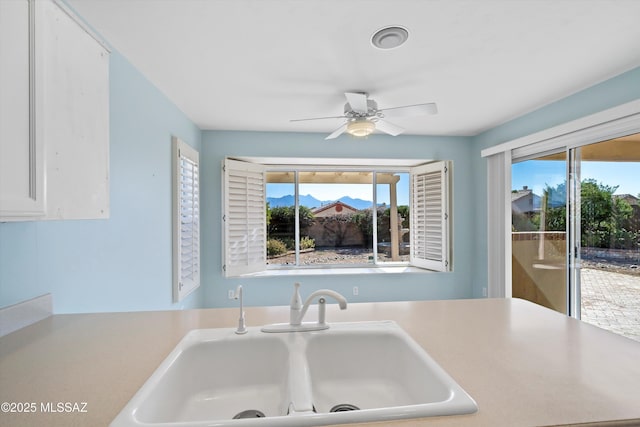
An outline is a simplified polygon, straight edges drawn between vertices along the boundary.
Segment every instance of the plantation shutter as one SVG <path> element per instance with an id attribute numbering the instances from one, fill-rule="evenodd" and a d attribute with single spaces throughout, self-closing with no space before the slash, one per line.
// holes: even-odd
<path id="1" fill-rule="evenodd" d="M 174 302 L 180 301 L 200 285 L 200 216 L 199 185 L 199 159 L 198 152 L 174 136 L 172 140 L 173 158 L 173 261 L 173 296 Z"/>
<path id="2" fill-rule="evenodd" d="M 411 173 L 411 234 L 410 263 L 418 267 L 439 271 L 451 271 L 450 254 L 450 238 L 451 230 L 449 214 L 449 172 L 450 166 L 449 162 L 436 162 L 412 168 Z"/>
<path id="3" fill-rule="evenodd" d="M 223 219 L 225 236 L 223 240 L 225 245 L 224 268 L 226 276 L 234 276 L 264 270 L 266 265 L 266 175 L 264 166 L 247 162 L 225 159 L 224 168 L 224 214 Z"/>

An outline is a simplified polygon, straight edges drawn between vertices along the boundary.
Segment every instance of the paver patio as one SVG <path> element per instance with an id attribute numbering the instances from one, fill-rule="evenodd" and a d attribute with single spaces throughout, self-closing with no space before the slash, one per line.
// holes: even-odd
<path id="1" fill-rule="evenodd" d="M 581 317 L 583 321 L 587 322 L 635 340 L 640 342 L 640 276 L 624 274 L 587 268 L 582 268 L 581 273 L 581 288 L 582 298 Z"/>

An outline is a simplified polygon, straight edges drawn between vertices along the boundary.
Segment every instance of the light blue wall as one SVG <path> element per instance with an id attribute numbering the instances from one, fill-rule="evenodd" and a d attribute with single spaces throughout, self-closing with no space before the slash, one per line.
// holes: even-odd
<path id="1" fill-rule="evenodd" d="M 561 124 L 635 100 L 640 98 L 640 67 L 638 67 L 541 108 L 537 110 L 496 127 L 474 137 L 473 144 L 478 152 L 485 148 Z"/>
<path id="2" fill-rule="evenodd" d="M 640 98 L 640 66 L 615 77 L 565 98 L 478 135 L 473 138 L 471 155 L 473 158 L 474 194 L 476 198 L 477 213 L 474 228 L 477 232 L 474 263 L 476 273 L 473 284 L 473 297 L 480 297 L 487 281 L 487 206 L 486 202 L 487 186 L 487 174 L 486 159 L 481 158 L 481 151 L 486 148 L 546 129 L 620 105 Z"/>
<path id="3" fill-rule="evenodd" d="M 473 228 L 476 208 L 473 204 L 474 175 L 473 177 L 470 137 L 387 136 L 375 134 L 364 140 L 356 140 L 346 136 L 330 141 L 324 140 L 325 134 L 212 131 L 204 131 L 202 139 L 201 161 L 202 173 L 202 257 L 203 283 L 205 287 L 205 306 L 210 307 L 236 306 L 237 302 L 228 300 L 228 290 L 242 283 L 245 289 L 245 302 L 249 305 L 285 305 L 289 303 L 293 281 L 300 281 L 303 285 L 303 296 L 317 289 L 329 287 L 342 293 L 352 302 L 466 298 L 472 296 L 473 264 L 476 232 Z M 453 160 L 454 228 L 454 273 L 438 273 L 430 272 L 414 274 L 339 276 L 299 276 L 234 279 L 225 278 L 222 273 L 221 204 L 221 164 L 225 156 L 320 157 L 362 158 L 416 158 Z M 359 296 L 352 296 L 352 286 L 359 286 Z"/>
<path id="4" fill-rule="evenodd" d="M 342 138 L 325 142 L 324 135 L 290 133 L 201 131 L 122 56 L 115 52 L 111 54 L 110 123 L 111 216 L 109 220 L 75 221 L 50 221 L 0 224 L 0 308 L 49 292 L 53 294 L 54 311 L 59 313 L 170 309 L 200 307 L 221 307 L 235 304 L 227 299 L 227 291 L 241 283 L 245 285 L 247 305 L 279 305 L 288 303 L 292 281 L 301 280 L 305 294 L 321 287 L 331 287 L 348 296 L 351 301 L 375 301 L 481 297 L 486 283 L 486 161 L 480 157 L 481 149 L 640 98 L 640 67 L 474 137 L 373 136 L 363 141 Z M 454 161 L 454 272 L 401 275 L 317 276 L 278 278 L 226 279 L 221 273 L 221 162 L 224 156 L 262 156 L 347 157 L 450 159 Z M 175 134 L 201 151 L 202 167 L 203 216 L 203 245 L 202 250 L 203 286 L 181 304 L 173 304 L 171 298 L 171 221 L 170 136 Z M 360 296 L 351 296 L 352 286 L 359 286 Z"/>
<path id="5" fill-rule="evenodd" d="M 174 309 L 184 307 L 201 307 L 204 293 L 202 287 L 180 304 L 172 304 L 171 271 L 171 136 L 175 135 L 200 150 L 201 131 L 122 56 L 113 51 L 110 60 L 110 214 L 109 220 L 21 222 L 0 224 L 0 308 L 46 293 L 52 293 L 55 313 Z"/>

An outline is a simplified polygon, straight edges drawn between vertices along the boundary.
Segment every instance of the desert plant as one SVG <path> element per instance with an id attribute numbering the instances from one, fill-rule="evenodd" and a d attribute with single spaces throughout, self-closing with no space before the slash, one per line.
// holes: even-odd
<path id="1" fill-rule="evenodd" d="M 311 249 L 315 248 L 315 241 L 314 239 L 307 236 L 301 238 L 300 243 L 300 249 L 302 250 L 307 249 Z"/>
<path id="2" fill-rule="evenodd" d="M 269 239 L 267 242 L 267 256 L 275 256 L 283 254 L 287 252 L 287 248 L 284 242 L 281 241 L 276 239 Z"/>

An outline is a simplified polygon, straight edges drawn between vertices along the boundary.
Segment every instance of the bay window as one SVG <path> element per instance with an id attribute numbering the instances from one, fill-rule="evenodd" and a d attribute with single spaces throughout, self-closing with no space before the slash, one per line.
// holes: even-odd
<path id="1" fill-rule="evenodd" d="M 359 159 L 338 164 L 326 159 L 236 159 L 226 158 L 223 167 L 224 272 L 228 277 L 272 270 L 298 270 L 323 268 L 412 266 L 435 271 L 451 271 L 450 161 L 402 160 L 387 161 Z"/>

